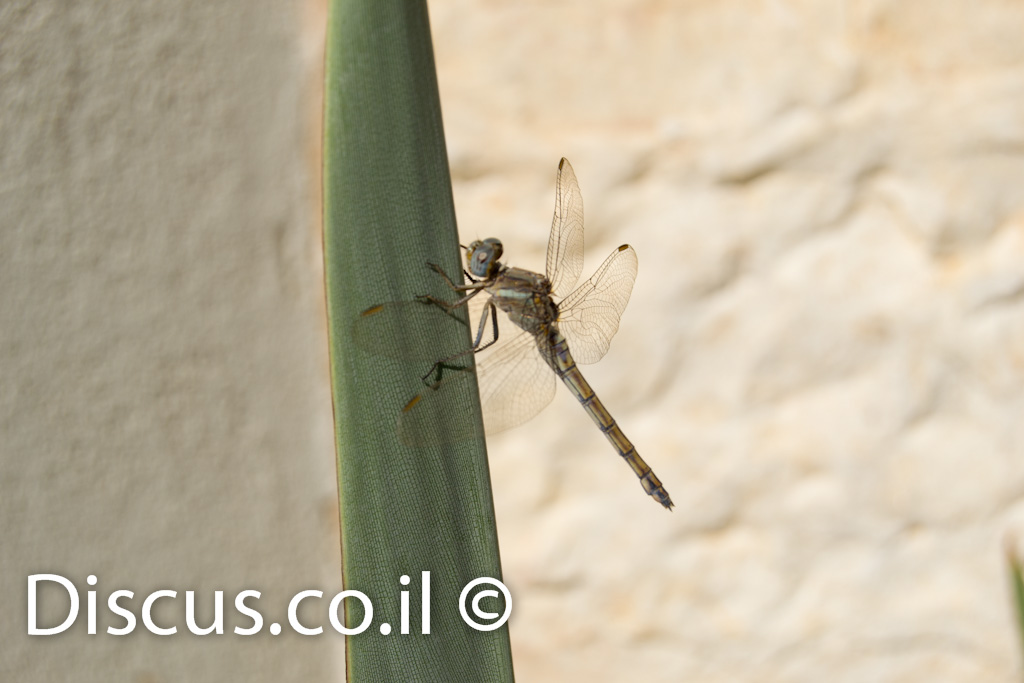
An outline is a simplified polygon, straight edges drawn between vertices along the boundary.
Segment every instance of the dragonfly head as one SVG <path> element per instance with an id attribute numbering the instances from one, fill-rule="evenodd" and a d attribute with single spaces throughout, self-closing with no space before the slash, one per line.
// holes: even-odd
<path id="1" fill-rule="evenodd" d="M 469 270 L 474 277 L 485 279 L 490 279 L 496 275 L 501 265 L 498 260 L 504 251 L 499 239 L 489 238 L 482 241 L 477 240 L 472 242 L 467 249 L 466 257 Z"/>

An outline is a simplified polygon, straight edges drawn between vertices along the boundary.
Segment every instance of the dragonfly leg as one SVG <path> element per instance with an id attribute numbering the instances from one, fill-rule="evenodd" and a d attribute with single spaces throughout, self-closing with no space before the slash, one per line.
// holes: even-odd
<path id="1" fill-rule="evenodd" d="M 483 282 L 472 280 L 472 283 L 468 285 L 456 285 L 441 267 L 434 263 L 428 262 L 427 265 L 430 269 L 439 274 L 453 291 L 461 292 L 481 289 L 487 285 Z"/>
<path id="2" fill-rule="evenodd" d="M 481 317 L 476 338 L 472 348 L 472 352 L 478 352 L 483 350 L 494 344 L 498 341 L 499 334 L 497 313 L 497 309 L 493 301 L 489 301 Z M 482 337 L 485 329 L 488 309 L 491 315 L 493 334 L 493 339 L 481 346 Z"/>
<path id="3" fill-rule="evenodd" d="M 466 355 L 484 350 L 498 341 L 499 331 L 497 317 L 497 309 L 493 301 L 489 301 L 486 306 L 481 317 L 475 339 L 471 347 L 462 351 L 437 361 L 421 379 L 425 384 L 430 376 L 437 373 L 439 379 L 432 385 L 435 386 L 440 380 L 440 371 L 450 362 Z M 493 333 L 493 338 L 486 343 L 481 344 L 486 328 L 489 313 L 491 317 Z"/>
<path id="4" fill-rule="evenodd" d="M 454 302 L 448 302 L 431 295 L 417 295 L 416 299 L 422 302 L 434 304 L 444 309 L 450 313 L 455 309 L 465 304 L 482 290 L 476 290 Z"/>
<path id="5" fill-rule="evenodd" d="M 455 301 L 450 303 L 431 295 L 417 295 L 417 300 L 434 304 L 444 309 L 449 313 L 453 310 L 465 304 L 472 298 L 490 284 L 483 281 L 478 281 L 470 277 L 471 284 L 465 285 L 455 285 L 443 270 L 438 265 L 428 262 L 428 266 L 443 277 L 446 283 L 453 290 L 460 293 L 467 292 L 469 293 Z"/>

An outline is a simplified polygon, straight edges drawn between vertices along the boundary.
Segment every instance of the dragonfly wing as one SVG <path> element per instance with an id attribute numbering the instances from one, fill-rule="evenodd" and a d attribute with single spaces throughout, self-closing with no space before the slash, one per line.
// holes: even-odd
<path id="1" fill-rule="evenodd" d="M 477 435 L 472 422 L 467 419 L 452 419 L 454 413 L 465 410 L 460 398 L 470 389 L 469 382 L 476 382 L 470 368 L 448 370 L 438 383 L 426 387 L 403 407 L 397 418 L 397 432 L 401 443 L 410 446 L 427 446 L 459 443 Z"/>
<path id="2" fill-rule="evenodd" d="M 538 414 L 553 398 L 557 383 L 555 374 L 538 351 L 536 342 L 531 335 L 514 325 L 505 316 L 500 316 L 500 342 L 476 355 L 477 371 L 481 401 L 486 431 L 491 434 L 500 432 L 523 423 Z"/>
<path id="3" fill-rule="evenodd" d="M 568 339 L 573 357 L 578 363 L 585 364 L 594 363 L 605 355 L 618 328 L 621 315 L 630 297 L 638 266 L 635 251 L 628 245 L 622 245 L 608 257 L 594 275 L 559 303 L 559 328 Z"/>
<path id="4" fill-rule="evenodd" d="M 546 263 L 546 276 L 552 285 L 552 290 L 556 296 L 564 296 L 576 283 L 582 271 L 584 243 L 583 202 L 575 174 L 567 159 L 561 158 L 556 184 L 556 199 L 551 231 L 547 248 Z"/>
<path id="5" fill-rule="evenodd" d="M 514 324 L 503 313 L 498 315 L 499 336 L 497 341 L 475 355 L 476 373 L 486 431 L 491 435 L 521 424 L 537 414 L 552 400 L 557 386 L 556 376 L 543 359 L 532 336 Z M 450 409 L 451 396 L 466 381 L 473 381 L 472 373 L 449 367 L 439 383 L 424 390 L 405 406 L 399 418 L 399 432 L 403 442 L 413 445 L 456 442 L 468 435 L 464 434 L 438 433 L 436 425 L 442 422 L 437 416 Z M 478 332 L 480 321 L 486 316 L 481 347 L 494 339 L 493 320 L 488 306 L 489 296 L 482 294 L 470 301 L 469 312 L 470 328 L 474 340 Z"/>
<path id="6" fill-rule="evenodd" d="M 440 338 L 441 347 L 421 343 L 424 330 L 450 327 L 453 331 L 466 325 L 458 311 L 447 311 L 434 304 L 417 300 L 406 300 L 381 303 L 362 311 L 353 323 L 353 338 L 359 348 L 374 355 L 394 358 L 436 361 L 463 350 L 465 346 L 463 335 L 452 332 Z M 475 333 L 477 319 L 471 318 L 469 324 Z M 486 298 L 479 295 L 470 301 Z M 404 339 L 407 343 L 399 345 Z"/>

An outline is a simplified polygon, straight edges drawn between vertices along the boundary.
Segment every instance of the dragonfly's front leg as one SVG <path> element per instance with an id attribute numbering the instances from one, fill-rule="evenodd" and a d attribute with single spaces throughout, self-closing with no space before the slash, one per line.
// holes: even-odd
<path id="1" fill-rule="evenodd" d="M 475 340 L 470 348 L 437 361 L 421 379 L 425 384 L 429 377 L 440 370 L 445 364 L 471 353 L 475 353 L 484 350 L 498 341 L 499 333 L 497 313 L 497 309 L 493 301 L 488 301 L 481 316 Z M 492 321 L 493 338 L 485 344 L 481 344 L 486 328 L 489 313 Z M 436 381 L 433 386 L 437 385 Z"/>
<path id="2" fill-rule="evenodd" d="M 470 299 L 484 289 L 488 284 L 488 282 L 472 280 L 472 283 L 467 285 L 456 285 L 438 265 L 428 262 L 428 267 L 440 274 L 451 289 L 457 292 L 470 292 L 454 302 L 449 303 L 431 295 L 418 295 L 417 299 L 421 301 L 432 303 L 441 307 L 450 312 L 454 309 L 466 304 Z"/>
<path id="3" fill-rule="evenodd" d="M 482 288 L 470 292 L 470 293 L 454 302 L 448 302 L 431 295 L 417 295 L 417 300 L 434 304 L 444 309 L 449 312 L 465 304 L 482 290 Z"/>
<path id="4" fill-rule="evenodd" d="M 481 288 L 486 285 L 482 282 L 471 278 L 471 284 L 465 285 L 456 285 L 442 268 L 436 264 L 429 262 L 428 261 L 427 266 L 442 277 L 448 286 L 453 290 L 457 292 L 463 292 Z"/>

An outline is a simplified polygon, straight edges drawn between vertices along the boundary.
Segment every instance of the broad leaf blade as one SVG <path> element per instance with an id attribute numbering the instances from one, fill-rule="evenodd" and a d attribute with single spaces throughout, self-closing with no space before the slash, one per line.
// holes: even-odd
<path id="1" fill-rule="evenodd" d="M 375 608 L 371 627 L 346 641 L 349 681 L 512 681 L 507 626 L 492 632 L 479 632 L 462 623 L 457 603 L 463 585 L 480 576 L 501 577 L 479 401 L 473 382 L 450 394 L 432 429 L 452 429 L 472 436 L 453 445 L 410 447 L 397 436 L 396 421 L 403 406 L 424 387 L 419 377 L 430 367 L 418 359 L 425 344 L 441 349 L 469 345 L 468 327 L 443 316 L 414 318 L 381 341 L 399 352 L 375 355 L 354 342 L 354 325 L 361 311 L 381 302 L 406 300 L 424 292 L 451 299 L 453 295 L 425 264 L 435 262 L 453 276 L 462 273 L 427 14 L 424 2 L 391 0 L 333 0 L 330 7 L 326 65 L 324 179 L 324 242 L 345 587 L 366 593 Z M 431 572 L 431 634 L 420 635 L 420 572 Z M 411 634 L 400 635 L 399 594 L 409 589 Z M 350 628 L 362 622 L 363 609 L 350 598 L 345 603 Z M 379 632 L 383 621 L 393 627 L 390 636 Z M 398 582 L 403 574 L 413 579 L 408 587 Z"/>

